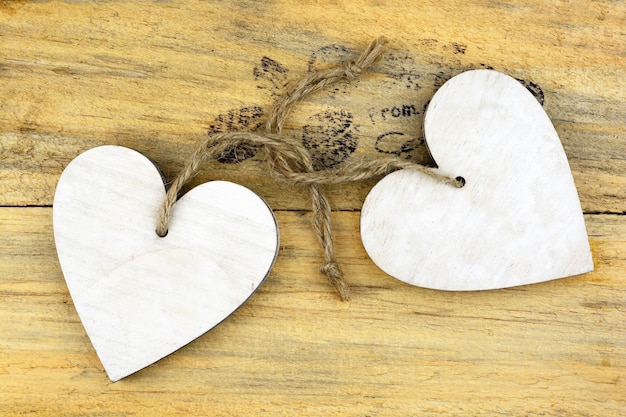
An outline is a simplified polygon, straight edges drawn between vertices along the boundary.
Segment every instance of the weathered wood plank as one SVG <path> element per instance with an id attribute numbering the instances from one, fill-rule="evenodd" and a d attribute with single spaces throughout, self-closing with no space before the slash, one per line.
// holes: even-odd
<path id="1" fill-rule="evenodd" d="M 8 3 L 0 12 L 0 177 L 0 205 L 50 205 L 53 187 L 64 165 L 84 149 L 102 144 L 118 144 L 136 149 L 156 160 L 171 179 L 187 156 L 208 131 L 259 128 L 267 110 L 284 84 L 312 68 L 319 68 L 354 56 L 372 37 L 385 32 L 390 42 L 388 56 L 356 85 L 319 94 L 302 104 L 287 123 L 286 132 L 308 143 L 321 166 L 331 166 L 350 158 L 395 154 L 427 163 L 421 127 L 423 109 L 435 90 L 449 77 L 470 68 L 492 67 L 522 80 L 537 96 L 556 125 L 572 167 L 585 212 L 622 212 L 626 191 L 626 107 L 626 89 L 620 87 L 626 74 L 626 4 L 607 1 L 556 5 L 539 2 L 476 2 L 457 13 L 455 3 L 374 5 L 364 1 L 345 8 L 325 3 L 295 5 L 281 2 L 146 3 L 142 2 L 82 3 Z M 257 159 L 238 165 L 213 165 L 195 183 L 214 178 L 232 179 L 254 189 L 276 209 L 307 209 L 306 193 L 295 198 L 267 177 L 262 162 Z M 357 210 L 373 183 L 337 187 L 330 193 L 337 209 Z"/>
<path id="2" fill-rule="evenodd" d="M 251 300 L 221 325 L 174 354 L 135 375 L 114 384 L 109 383 L 79 321 L 66 288 L 55 256 L 49 208 L 4 208 L 0 210 L 0 376 L 0 413 L 10 415 L 33 412 L 39 415 L 143 415 L 155 412 L 168 415 L 191 414 L 234 415 L 266 414 L 343 415 L 409 415 L 420 414 L 473 415 L 619 415 L 625 406 L 626 338 L 625 278 L 626 223 L 623 216 L 605 215 L 586 216 L 597 271 L 581 276 L 507 290 L 463 293 L 432 291 L 409 286 L 382 274 L 368 259 L 362 247 L 356 243 L 359 213 L 336 213 L 338 257 L 355 292 L 351 303 L 340 303 L 316 270 L 321 257 L 306 213 L 278 212 L 282 246 L 276 266 L 266 282 Z"/>
<path id="3" fill-rule="evenodd" d="M 356 55 L 372 38 L 384 32 L 390 42 L 387 56 L 355 85 L 319 94 L 299 105 L 284 130 L 308 144 L 322 167 L 348 159 L 393 154 L 427 163 L 421 128 L 423 107 L 446 79 L 467 69 L 490 67 L 521 79 L 542 103 L 555 125 L 569 159 L 584 210 L 589 213 L 623 213 L 626 196 L 626 88 L 626 3 L 613 1 L 547 2 L 538 0 L 385 2 L 362 0 L 346 3 L 274 1 L 146 2 L 0 2 L 0 206 L 50 205 L 59 175 L 72 158 L 88 148 L 105 144 L 129 146 L 153 158 L 172 179 L 188 154 L 209 131 L 259 128 L 266 111 L 285 83 L 313 68 L 325 67 Z M 584 276 L 508 290 L 465 294 L 431 291 L 405 285 L 378 271 L 364 253 L 358 237 L 358 211 L 373 182 L 331 188 L 333 208 L 352 211 L 334 214 L 339 259 L 355 292 L 352 303 L 340 303 L 317 270 L 321 256 L 306 213 L 309 208 L 308 193 L 275 185 L 258 156 L 237 165 L 212 163 L 190 186 L 212 179 L 228 179 L 251 188 L 277 210 L 283 248 L 272 274 L 252 300 L 224 323 L 179 352 L 127 380 L 110 385 L 85 334 L 62 278 L 54 250 L 50 208 L 0 208 L 0 414 L 75 415 L 394 415 L 619 415 L 625 408 L 626 328 L 624 282 L 626 235 L 624 215 L 586 215 L 596 270 Z"/>

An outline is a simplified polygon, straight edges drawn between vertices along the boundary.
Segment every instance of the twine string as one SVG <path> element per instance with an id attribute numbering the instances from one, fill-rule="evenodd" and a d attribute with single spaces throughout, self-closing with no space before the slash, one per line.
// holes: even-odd
<path id="1" fill-rule="evenodd" d="M 359 77 L 362 72 L 373 65 L 384 54 L 385 37 L 381 36 L 373 40 L 355 61 L 350 61 L 338 67 L 319 71 L 310 72 L 304 75 L 301 79 L 287 87 L 287 89 L 283 96 L 274 105 L 270 111 L 266 125 L 266 131 L 272 133 L 281 132 L 284 122 L 290 111 L 297 102 L 314 93 L 339 82 L 349 82 Z"/>
<path id="2" fill-rule="evenodd" d="M 236 147 L 245 146 L 255 147 L 262 151 L 265 160 L 276 179 L 290 185 L 308 187 L 311 196 L 313 217 L 312 225 L 323 249 L 325 262 L 320 268 L 342 300 L 350 300 L 350 288 L 344 280 L 342 271 L 335 259 L 332 235 L 331 207 L 322 186 L 365 180 L 387 174 L 399 169 L 412 169 L 456 187 L 463 187 L 462 179 L 454 179 L 440 174 L 431 168 L 395 158 L 383 158 L 375 160 L 349 161 L 337 168 L 315 172 L 310 155 L 299 140 L 282 134 L 282 127 L 289 113 L 295 104 L 309 95 L 339 82 L 349 82 L 359 77 L 362 72 L 376 62 L 383 53 L 384 38 L 380 37 L 373 41 L 357 60 L 345 64 L 337 68 L 309 73 L 288 88 L 285 94 L 270 110 L 265 133 L 260 134 L 249 132 L 229 132 L 213 134 L 207 137 L 188 158 L 183 168 L 171 183 L 157 216 L 156 233 L 162 237 L 166 235 L 173 208 L 183 185 L 199 172 L 202 164 L 207 160 L 212 160 L 223 156 Z"/>
<path id="3" fill-rule="evenodd" d="M 359 77 L 362 71 L 370 67 L 380 58 L 384 51 L 384 38 L 381 36 L 372 41 L 356 60 L 348 62 L 338 67 L 320 71 L 310 72 L 289 87 L 283 96 L 271 109 L 266 126 L 266 133 L 281 133 L 283 125 L 290 111 L 298 101 L 330 86 L 339 82 L 349 82 Z M 322 184 L 310 181 L 307 185 L 310 193 L 312 205 L 312 226 L 321 245 L 324 253 L 324 262 L 319 270 L 325 275 L 342 300 L 350 300 L 350 288 L 343 279 L 343 273 L 335 259 L 332 232 L 332 210 Z M 289 142 L 296 146 L 303 146 L 300 142 L 290 137 L 285 136 L 284 141 Z M 311 173 L 315 172 L 313 166 L 306 166 L 306 172 Z"/>
<path id="4" fill-rule="evenodd" d="M 384 39 L 382 36 L 374 39 L 355 61 L 348 62 L 338 67 L 320 71 L 314 71 L 305 75 L 297 82 L 288 87 L 286 92 L 274 105 L 269 113 L 266 129 L 267 133 L 281 133 L 285 121 L 292 108 L 302 99 L 339 82 L 349 82 L 359 77 L 362 71 L 370 67 L 380 58 L 384 51 Z M 332 232 L 331 205 L 320 182 L 308 182 L 308 186 L 312 205 L 312 226 L 324 252 L 324 262 L 319 270 L 325 275 L 342 300 L 350 300 L 350 288 L 343 279 L 343 273 L 335 259 Z M 304 149 L 300 141 L 284 135 L 283 141 L 295 147 L 300 147 Z M 302 166 L 308 174 L 316 172 L 308 158 Z M 285 171 L 282 175 L 288 175 L 300 172 L 297 168 L 294 172 Z M 291 176 L 292 180 L 298 177 Z"/>

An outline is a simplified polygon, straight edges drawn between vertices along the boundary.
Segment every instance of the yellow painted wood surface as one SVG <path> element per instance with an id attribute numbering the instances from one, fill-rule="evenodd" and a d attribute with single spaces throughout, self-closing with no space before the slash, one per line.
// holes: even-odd
<path id="1" fill-rule="evenodd" d="M 371 0 L 347 2 L 230 1 L 187 2 L 0 2 L 0 415 L 328 415 L 369 416 L 452 415 L 620 416 L 626 412 L 626 3 L 610 1 L 456 1 L 384 2 Z M 224 323 L 168 358 L 116 384 L 108 381 L 75 312 L 55 255 L 50 209 L 57 179 L 68 162 L 83 150 L 102 144 L 119 144 L 139 150 L 157 162 L 170 180 L 207 131 L 256 128 L 285 83 L 313 68 L 323 68 L 356 55 L 374 36 L 384 33 L 389 41 L 389 54 L 357 83 L 321 93 L 303 102 L 289 118 L 284 132 L 306 140 L 320 164 L 328 166 L 350 158 L 374 158 L 391 153 L 428 164 L 427 152 L 420 141 L 422 110 L 438 86 L 451 76 L 468 69 L 492 67 L 520 79 L 541 99 L 563 142 L 581 198 L 596 267 L 594 273 L 521 288 L 474 293 L 439 292 L 407 286 L 380 272 L 365 255 L 358 232 L 359 209 L 374 181 L 330 187 L 338 258 L 355 293 L 351 303 L 340 303 L 317 270 L 322 258 L 310 224 L 308 193 L 276 185 L 257 156 L 235 164 L 212 162 L 189 186 L 213 179 L 229 179 L 253 189 L 275 209 L 281 231 L 281 251 L 274 269 L 259 292 Z"/>

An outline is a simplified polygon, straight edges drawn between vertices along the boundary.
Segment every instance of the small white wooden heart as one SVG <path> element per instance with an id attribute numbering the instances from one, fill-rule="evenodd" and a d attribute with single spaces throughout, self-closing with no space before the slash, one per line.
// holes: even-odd
<path id="1" fill-rule="evenodd" d="M 53 219 L 55 241 L 60 262 L 72 299 L 89 337 L 110 379 L 116 381 L 149 365 L 182 347 L 220 323 L 249 298 L 264 280 L 272 266 L 278 250 L 278 231 L 273 213 L 261 198 L 246 188 L 229 182 L 215 181 L 200 185 L 183 196 L 174 206 L 167 236 L 160 238 L 155 232 L 157 211 L 165 196 L 165 189 L 161 175 L 152 162 L 136 151 L 117 146 L 103 146 L 86 151 L 71 162 L 61 175 L 54 198 Z"/>
<path id="2" fill-rule="evenodd" d="M 455 188 L 409 170 L 397 171 L 382 179 L 367 196 L 361 215 L 361 235 L 364 246 L 371 259 L 386 273 L 413 285 L 441 290 L 482 290 L 508 287 L 540 282 L 593 271 L 593 264 L 580 203 L 567 159 L 557 134 L 546 113 L 530 93 L 516 80 L 499 72 L 488 70 L 476 70 L 463 73 L 451 79 L 436 92 L 425 115 L 424 130 L 429 149 L 443 175 L 465 178 L 464 188 Z"/>

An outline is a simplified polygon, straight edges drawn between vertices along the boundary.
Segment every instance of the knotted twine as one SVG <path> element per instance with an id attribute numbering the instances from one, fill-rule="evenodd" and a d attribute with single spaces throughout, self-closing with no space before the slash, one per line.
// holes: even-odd
<path id="1" fill-rule="evenodd" d="M 166 236 L 173 207 L 184 184 L 199 172 L 201 166 L 204 161 L 221 157 L 241 146 L 258 148 L 264 160 L 270 167 L 270 171 L 278 181 L 295 186 L 305 186 L 309 188 L 312 204 L 312 225 L 324 252 L 324 262 L 320 268 L 343 301 L 350 300 L 350 288 L 343 279 L 343 274 L 335 259 L 332 236 L 331 207 L 322 186 L 333 185 L 379 177 L 400 169 L 411 169 L 432 177 L 447 184 L 459 187 L 463 185 L 462 181 L 442 175 L 430 168 L 407 161 L 389 157 L 373 160 L 348 161 L 339 167 L 322 171 L 315 171 L 310 155 L 299 140 L 282 134 L 282 127 L 289 113 L 297 102 L 314 93 L 339 82 L 350 82 L 358 78 L 362 72 L 370 67 L 380 58 L 384 51 L 384 37 L 379 37 L 372 42 L 355 61 L 349 61 L 335 68 L 308 73 L 299 80 L 288 87 L 286 92 L 274 105 L 270 111 L 264 134 L 249 132 L 229 132 L 210 134 L 189 157 L 181 171 L 171 183 L 158 214 L 156 232 L 161 237 Z"/>

